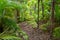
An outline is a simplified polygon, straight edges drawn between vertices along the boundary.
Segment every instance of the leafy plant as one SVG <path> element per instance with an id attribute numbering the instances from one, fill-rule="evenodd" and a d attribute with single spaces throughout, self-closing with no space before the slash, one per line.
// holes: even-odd
<path id="1" fill-rule="evenodd" d="M 59 19 L 60 15 L 60 6 L 56 4 L 55 7 L 55 18 L 57 22 L 60 22 L 60 17 Z"/>
<path id="2" fill-rule="evenodd" d="M 53 31 L 53 37 L 56 38 L 60 38 L 60 27 L 56 27 Z"/>
<path id="3" fill-rule="evenodd" d="M 37 24 L 35 20 L 30 20 L 32 21 L 27 21 L 29 25 L 33 26 L 31 27 L 33 28 L 37 28 Z"/>
<path id="4" fill-rule="evenodd" d="M 14 14 L 12 9 L 16 9 L 20 11 L 20 6 L 18 2 L 15 2 L 10 0 L 0 0 L 0 30 L 2 30 L 0 31 L 0 40 L 21 40 L 22 39 L 20 36 L 20 35 L 23 36 L 24 39 L 26 40 L 28 40 L 28 37 L 27 34 L 25 32 L 21 30 L 21 28 L 17 25 L 16 21 L 12 17 L 16 17 L 10 14 Z M 3 28 L 1 29 L 1 28 Z M 19 35 L 19 34 L 21 34 Z M 7 10 L 8 9 L 8 10 Z M 10 15 L 11 15 L 11 16 Z M 11 16 L 12 16 L 12 17 Z M 2 31 L 2 32 L 1 32 Z M 22 35 L 21 35 L 22 34 Z"/>
<path id="5" fill-rule="evenodd" d="M 47 29 L 50 25 L 50 22 L 46 22 L 48 23 L 41 24 L 39 28 L 44 31 L 47 31 Z"/>

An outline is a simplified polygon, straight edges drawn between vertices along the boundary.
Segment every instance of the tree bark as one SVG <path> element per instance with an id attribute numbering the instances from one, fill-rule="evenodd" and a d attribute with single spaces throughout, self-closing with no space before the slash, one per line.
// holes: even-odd
<path id="1" fill-rule="evenodd" d="M 44 7 L 43 0 L 41 0 L 42 10 L 42 15 L 44 19 Z"/>
<path id="2" fill-rule="evenodd" d="M 37 17 L 38 21 L 37 24 L 38 22 L 38 29 L 39 27 L 39 6 L 40 0 L 38 0 L 38 19 Z"/>
<path id="3" fill-rule="evenodd" d="M 51 34 L 50 37 L 51 40 L 53 39 L 53 30 L 55 26 L 55 24 L 54 26 L 55 19 L 54 15 L 55 17 L 54 13 L 55 7 L 54 9 L 55 5 L 55 0 L 52 0 L 51 11 L 52 11 L 51 18 L 51 22 L 50 33 Z"/>
<path id="4" fill-rule="evenodd" d="M 21 22 L 20 21 L 20 14 L 19 10 L 16 10 L 17 14 L 16 18 L 17 16 L 17 23 Z"/>

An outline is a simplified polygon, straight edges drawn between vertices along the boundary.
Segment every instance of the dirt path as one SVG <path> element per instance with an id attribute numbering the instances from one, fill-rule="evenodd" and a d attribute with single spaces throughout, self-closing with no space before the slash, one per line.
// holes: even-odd
<path id="1" fill-rule="evenodd" d="M 29 38 L 29 40 L 49 40 L 50 36 L 48 33 L 45 33 L 41 30 L 37 31 L 39 30 L 37 28 L 36 30 L 32 28 L 32 25 L 31 25 L 26 22 L 22 22 L 21 24 L 20 22 L 20 25 L 23 31 L 24 31 L 28 34 Z"/>

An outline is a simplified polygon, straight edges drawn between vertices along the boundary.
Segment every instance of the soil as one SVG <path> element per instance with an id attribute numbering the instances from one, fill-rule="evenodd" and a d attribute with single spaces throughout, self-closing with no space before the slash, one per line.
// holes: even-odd
<path id="1" fill-rule="evenodd" d="M 29 38 L 29 40 L 52 40 L 50 38 L 50 34 L 45 32 L 45 34 L 42 30 L 38 29 L 33 29 L 32 26 L 33 25 L 31 25 L 26 22 L 19 23 L 20 27 L 21 25 L 22 30 L 26 32 L 28 34 Z"/>

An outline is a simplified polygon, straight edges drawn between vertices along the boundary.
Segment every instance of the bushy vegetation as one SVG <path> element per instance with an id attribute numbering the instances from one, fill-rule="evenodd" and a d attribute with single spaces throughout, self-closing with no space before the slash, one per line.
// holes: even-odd
<path id="1" fill-rule="evenodd" d="M 58 39 L 60 38 L 60 27 L 56 27 L 53 31 L 53 36 Z"/>
<path id="2" fill-rule="evenodd" d="M 27 21 L 28 24 L 32 25 L 32 28 L 37 28 L 38 26 L 38 1 L 36 0 L 0 0 L 0 29 L 1 27 L 0 31 L 1 29 L 0 36 L 1 40 L 3 39 L 4 40 L 8 40 L 6 39 L 11 40 L 9 39 L 14 40 L 22 40 L 21 36 L 26 40 L 28 40 L 28 36 L 19 26 L 18 24 L 17 26 L 17 20 L 19 20 L 20 23 L 26 21 Z M 51 24 L 52 8 L 52 0 L 45 0 L 43 1 L 41 0 L 39 4 L 39 25 L 40 23 L 39 28 L 40 29 L 44 31 L 48 31 L 48 28 Z M 60 27 L 57 27 L 60 26 L 60 4 L 59 3 L 60 1 L 58 0 L 57 1 L 55 0 L 54 9 L 54 19 L 55 17 L 54 22 L 57 26 L 57 24 L 59 25 L 54 29 L 52 30 L 53 32 L 53 37 L 58 38 L 60 38 L 60 33 L 59 35 L 60 31 Z M 18 14 L 20 15 L 17 15 Z M 17 18 L 18 18 L 19 19 L 17 19 Z M 20 35 L 20 36 L 19 37 L 19 35 Z"/>
<path id="3" fill-rule="evenodd" d="M 17 24 L 15 19 L 14 16 L 15 18 L 14 14 L 16 14 L 12 11 L 15 9 L 16 11 L 16 9 L 20 11 L 19 8 L 20 10 L 20 5 L 18 5 L 18 2 L 16 2 L 9 0 L 0 0 L 0 40 L 22 40 L 20 36 L 18 35 L 24 36 L 22 37 L 26 40 L 28 40 L 28 38 L 27 34 L 23 31 L 22 30 Z"/>

